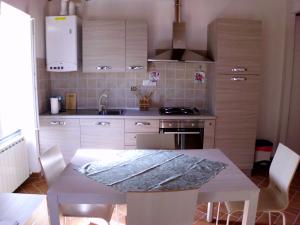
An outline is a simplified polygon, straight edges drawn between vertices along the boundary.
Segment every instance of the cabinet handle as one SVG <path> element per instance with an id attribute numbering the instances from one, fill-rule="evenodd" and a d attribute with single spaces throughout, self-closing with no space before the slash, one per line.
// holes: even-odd
<path id="1" fill-rule="evenodd" d="M 66 122 L 64 121 L 52 121 L 51 120 L 50 125 L 58 125 L 65 126 L 66 124 Z"/>
<path id="2" fill-rule="evenodd" d="M 139 70 L 144 69 L 144 66 L 136 65 L 138 66 L 132 65 L 134 66 L 129 66 L 128 69 L 133 70 Z"/>
<path id="3" fill-rule="evenodd" d="M 243 67 L 235 67 L 237 68 L 232 68 L 232 72 L 246 72 L 247 70 L 247 68 Z"/>
<path id="4" fill-rule="evenodd" d="M 97 71 L 110 70 L 113 68 L 110 66 L 98 66 L 96 67 Z"/>
<path id="5" fill-rule="evenodd" d="M 248 79 L 245 77 L 233 77 L 229 80 L 236 81 L 245 81 Z"/>
<path id="6" fill-rule="evenodd" d="M 109 122 L 99 122 L 95 125 L 104 126 L 109 126 L 112 124 Z"/>
<path id="7" fill-rule="evenodd" d="M 149 122 L 135 122 L 135 125 L 138 126 L 148 126 L 152 124 Z"/>

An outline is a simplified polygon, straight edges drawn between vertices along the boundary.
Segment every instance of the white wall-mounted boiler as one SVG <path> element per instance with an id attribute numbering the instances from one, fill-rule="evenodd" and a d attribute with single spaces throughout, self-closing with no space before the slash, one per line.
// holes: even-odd
<path id="1" fill-rule="evenodd" d="M 46 16 L 46 51 L 47 71 L 60 72 L 77 71 L 80 63 L 81 55 L 81 20 L 77 16 L 74 15 L 70 16 Z"/>

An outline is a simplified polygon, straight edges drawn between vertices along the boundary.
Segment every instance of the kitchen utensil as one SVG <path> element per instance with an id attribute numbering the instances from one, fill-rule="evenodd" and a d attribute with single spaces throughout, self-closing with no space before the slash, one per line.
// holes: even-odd
<path id="1" fill-rule="evenodd" d="M 67 93 L 66 96 L 66 109 L 69 110 L 76 110 L 77 106 L 77 100 L 76 93 Z"/>

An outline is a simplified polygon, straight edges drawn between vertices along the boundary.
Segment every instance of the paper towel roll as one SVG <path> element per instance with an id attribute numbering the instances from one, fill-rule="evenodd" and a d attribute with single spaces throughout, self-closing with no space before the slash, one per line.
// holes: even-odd
<path id="1" fill-rule="evenodd" d="M 58 98 L 52 97 L 54 98 L 50 98 L 51 112 L 51 114 L 58 114 L 59 112 L 59 102 Z"/>

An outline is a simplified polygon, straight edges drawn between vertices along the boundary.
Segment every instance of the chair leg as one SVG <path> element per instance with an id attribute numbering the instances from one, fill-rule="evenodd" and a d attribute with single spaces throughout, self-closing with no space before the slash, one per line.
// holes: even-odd
<path id="1" fill-rule="evenodd" d="M 230 221 L 231 213 L 228 213 L 227 218 L 226 225 L 229 225 Z"/>
<path id="2" fill-rule="evenodd" d="M 216 225 L 218 225 L 219 219 L 219 215 L 221 202 L 218 202 L 217 214 L 216 221 Z"/>
<path id="3" fill-rule="evenodd" d="M 115 207 L 116 211 L 117 223 L 119 225 L 119 216 L 118 205 L 116 203 Z"/>
<path id="4" fill-rule="evenodd" d="M 286 218 L 284 213 L 282 212 L 280 212 L 280 213 L 282 217 L 282 224 L 285 225 L 286 225 Z"/>
<path id="5" fill-rule="evenodd" d="M 273 224 L 272 223 L 271 218 L 271 212 L 269 210 L 268 215 L 269 221 L 269 225 Z"/>

